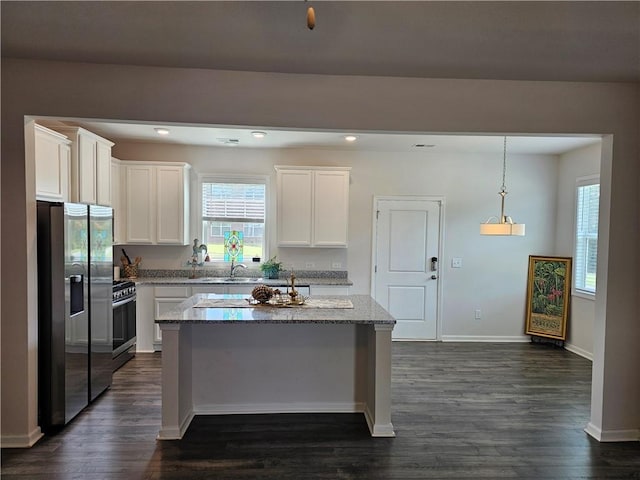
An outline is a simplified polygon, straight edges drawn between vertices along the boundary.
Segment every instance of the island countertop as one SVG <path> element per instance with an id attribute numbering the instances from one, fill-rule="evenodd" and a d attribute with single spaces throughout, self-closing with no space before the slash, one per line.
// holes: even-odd
<path id="1" fill-rule="evenodd" d="M 282 307 L 255 305 L 244 307 L 195 307 L 201 300 L 212 299 L 245 299 L 248 295 L 228 294 L 196 294 L 180 304 L 174 309 L 156 317 L 155 322 L 159 324 L 207 324 L 254 323 L 266 324 L 270 323 L 285 324 L 379 324 L 394 325 L 397 321 L 369 295 L 356 295 L 342 296 L 338 298 L 351 301 L 353 308 L 312 308 L 308 306 Z M 314 296 L 313 299 L 336 299 L 330 296 Z"/>
<path id="2" fill-rule="evenodd" d="M 231 280 L 225 277 L 208 276 L 206 277 L 191 278 L 183 277 L 139 277 L 134 280 L 138 285 L 171 286 L 177 285 L 181 286 L 190 285 L 234 285 L 245 286 L 263 284 L 273 287 L 286 287 L 289 283 L 287 278 L 275 279 L 248 277 L 240 277 L 234 280 Z M 295 279 L 295 285 L 300 287 L 319 286 L 352 286 L 353 282 L 347 278 L 335 277 L 321 277 L 315 278 L 300 277 Z"/>

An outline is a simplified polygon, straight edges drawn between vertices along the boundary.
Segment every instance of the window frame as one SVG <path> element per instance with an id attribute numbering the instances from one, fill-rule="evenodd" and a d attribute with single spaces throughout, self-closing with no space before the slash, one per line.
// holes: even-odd
<path id="1" fill-rule="evenodd" d="M 264 250 L 261 262 L 265 261 L 269 256 L 270 247 L 269 234 L 270 229 L 269 226 L 271 213 L 270 198 L 270 177 L 266 175 L 223 174 L 199 173 L 197 176 L 197 194 L 195 209 L 197 217 L 194 223 L 197 225 L 196 229 L 195 238 L 201 239 L 203 232 L 203 207 L 202 203 L 203 191 L 203 186 L 205 183 L 256 184 L 260 184 L 265 186 L 265 210 L 264 233 Z M 217 267 L 228 264 L 228 262 L 220 261 L 211 261 L 205 263 L 205 267 Z M 256 269 L 259 265 L 249 261 L 247 265 L 250 269 L 254 264 Z"/>
<path id="2" fill-rule="evenodd" d="M 577 271 L 579 263 L 577 256 L 578 238 L 578 234 L 577 230 L 578 226 L 578 208 L 579 190 L 581 187 L 585 187 L 593 185 L 600 185 L 600 174 L 592 175 L 577 177 L 575 182 L 574 203 L 573 216 L 574 214 L 573 243 L 573 275 L 572 286 L 573 290 L 572 295 L 591 300 L 595 300 L 597 290 L 594 286 L 594 291 L 592 292 L 579 287 L 576 282 L 580 276 Z M 598 233 L 596 240 L 598 241 L 600 225 L 598 221 Z M 599 220 L 600 205 L 598 203 L 598 220 Z M 598 253 L 597 251 L 596 262 L 597 260 Z M 596 283 L 597 281 L 597 272 L 596 274 Z M 597 263 L 596 264 L 596 273 L 597 271 Z"/>

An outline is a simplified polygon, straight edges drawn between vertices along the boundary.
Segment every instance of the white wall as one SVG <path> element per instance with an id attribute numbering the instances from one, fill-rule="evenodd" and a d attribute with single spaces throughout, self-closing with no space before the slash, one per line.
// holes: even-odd
<path id="1" fill-rule="evenodd" d="M 37 362 L 36 276 L 34 166 L 25 162 L 24 115 L 235 125 L 405 132 L 419 132 L 604 134 L 601 170 L 601 205 L 599 248 L 599 288 L 596 300 L 591 420 L 588 433 L 599 439 L 637 439 L 640 434 L 640 378 L 636 368 L 640 363 L 639 281 L 640 259 L 636 241 L 640 235 L 640 135 L 640 85 L 619 83 L 553 82 L 401 78 L 285 74 L 36 61 L 2 58 L 1 216 L 2 220 L 1 254 L 2 374 L 1 423 L 3 444 L 29 445 L 38 437 L 36 392 Z M 487 269 L 496 268 L 503 252 L 497 251 L 493 257 L 484 259 Z M 510 208 L 517 219 L 521 214 L 515 200 Z"/>
<path id="2" fill-rule="evenodd" d="M 444 257 L 441 262 L 443 335 L 449 340 L 481 336 L 508 339 L 523 339 L 528 254 L 553 254 L 556 204 L 557 158 L 552 156 L 509 155 L 507 183 L 510 193 L 507 197 L 507 212 L 519 222 L 527 224 L 527 235 L 523 237 L 484 237 L 479 235 L 479 224 L 492 215 L 499 216 L 500 202 L 497 194 L 501 182 L 502 155 L 438 154 L 436 148 L 427 153 L 359 152 L 319 149 L 282 149 L 276 150 L 164 146 L 136 143 L 117 143 L 113 154 L 122 160 L 187 161 L 196 173 L 245 173 L 271 176 L 272 201 L 275 193 L 275 164 L 351 166 L 349 241 L 349 249 L 327 249 L 277 248 L 274 224 L 270 223 L 271 255 L 275 253 L 288 266 L 302 271 L 307 261 L 314 261 L 319 269 L 331 269 L 332 262 L 341 261 L 348 270 L 353 293 L 370 294 L 373 195 L 439 195 L 445 197 Z M 191 247 L 127 246 L 128 255 L 143 256 L 145 268 L 177 268 L 190 256 Z M 463 269 L 451 269 L 451 256 L 463 257 Z M 474 309 L 482 309 L 482 320 L 474 320 Z M 198 237 L 197 224 L 193 222 L 192 236 Z M 274 218 L 275 202 L 271 203 L 270 214 Z"/>
<path id="3" fill-rule="evenodd" d="M 555 247 L 556 255 L 563 256 L 573 256 L 574 251 L 576 199 L 576 180 L 580 177 L 599 174 L 602 147 L 599 143 L 565 153 L 560 156 L 558 168 L 558 200 Z M 567 348 L 588 358 L 592 358 L 593 354 L 595 311 L 595 298 L 573 295 L 571 301 L 570 319 L 568 325 Z"/>

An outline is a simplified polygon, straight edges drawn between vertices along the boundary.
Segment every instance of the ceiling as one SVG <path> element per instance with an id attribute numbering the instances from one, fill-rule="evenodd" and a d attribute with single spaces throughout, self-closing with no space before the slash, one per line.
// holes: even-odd
<path id="1" fill-rule="evenodd" d="M 476 1 L 294 1 L 43 1 L 1 1 L 1 56 L 84 62 L 269 72 L 447 78 L 583 81 L 640 81 L 640 2 L 590 1 L 512 1 L 498 2 Z M 310 4 L 315 8 L 317 22 L 314 31 L 306 28 L 306 9 Z"/>
<path id="2" fill-rule="evenodd" d="M 454 135 L 406 133 L 318 131 L 290 130 L 254 127 L 244 128 L 219 126 L 118 123 L 82 119 L 64 120 L 63 124 L 81 126 L 116 143 L 131 142 L 241 148 L 305 148 L 356 151 L 489 153 L 503 152 L 503 137 L 492 135 Z M 509 136 L 508 141 L 508 152 L 520 154 L 559 154 L 601 141 L 599 137 L 591 136 Z M 57 119 L 42 118 L 38 122 L 52 127 L 62 122 Z M 171 132 L 167 135 L 159 135 L 154 128 L 166 128 Z M 347 142 L 344 137 L 348 134 L 354 134 L 357 138 L 355 142 Z M 265 138 L 256 138 L 251 134 L 257 130 L 266 134 Z"/>
<path id="3" fill-rule="evenodd" d="M 640 82 L 640 2 L 589 1 L 585 2 L 387 1 L 211 1 L 1 1 L 1 49 L 3 57 L 100 63 L 287 73 L 518 80 Z M 275 130 L 257 126 L 242 128 L 172 126 L 170 136 L 160 138 L 150 125 L 82 122 L 85 126 L 115 141 L 160 142 L 228 147 L 220 139 L 238 139 L 238 147 L 293 148 L 329 148 L 370 150 L 413 151 L 415 144 L 436 145 L 417 149 L 447 151 L 502 151 L 501 138 L 361 132 L 313 132 Z M 510 152 L 559 154 L 594 141 L 590 138 L 522 137 L 509 140 Z M 306 9 L 310 4 L 316 9 L 316 28 L 310 31 L 305 25 Z M 252 130 L 267 131 L 268 135 L 259 141 L 250 136 Z M 346 145 L 343 134 L 358 133 L 358 141 Z"/>

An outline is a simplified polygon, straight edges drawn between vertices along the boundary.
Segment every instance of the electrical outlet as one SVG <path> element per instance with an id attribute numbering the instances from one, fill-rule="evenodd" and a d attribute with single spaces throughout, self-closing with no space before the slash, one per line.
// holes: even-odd
<path id="1" fill-rule="evenodd" d="M 480 320 L 481 318 L 481 309 L 476 309 L 475 312 L 475 318 L 476 320 Z"/>
<path id="2" fill-rule="evenodd" d="M 305 268 L 310 269 L 316 268 L 315 267 L 315 263 L 311 262 L 306 262 L 305 264 Z"/>
<path id="3" fill-rule="evenodd" d="M 462 266 L 462 258 L 460 257 L 453 257 L 451 261 L 451 267 L 454 268 L 461 268 Z"/>
<path id="4" fill-rule="evenodd" d="M 334 269 L 338 269 L 342 268 L 342 263 L 340 262 L 332 262 L 332 268 Z"/>

